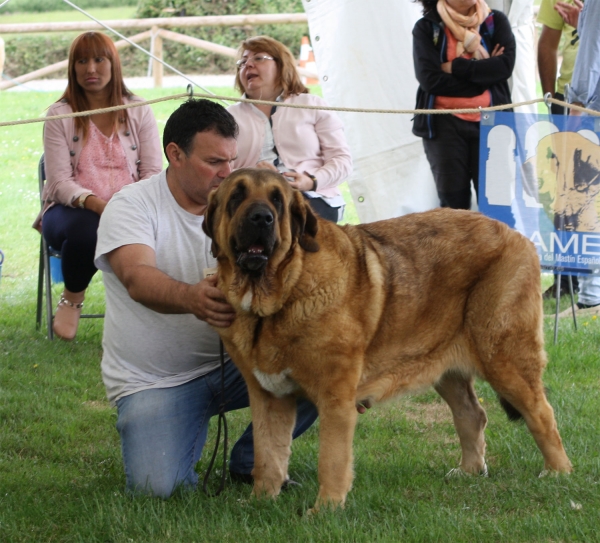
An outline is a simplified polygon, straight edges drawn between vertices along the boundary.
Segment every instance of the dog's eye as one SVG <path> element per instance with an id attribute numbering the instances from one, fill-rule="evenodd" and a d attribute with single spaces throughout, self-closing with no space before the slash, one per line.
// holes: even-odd
<path id="1" fill-rule="evenodd" d="M 227 204 L 227 210 L 229 215 L 232 216 L 240 205 L 245 200 L 246 196 L 246 188 L 243 184 L 239 184 L 232 193 Z"/>
<path id="2" fill-rule="evenodd" d="M 281 213 L 283 206 L 283 197 L 281 193 L 278 189 L 274 189 L 270 195 L 270 198 L 271 202 L 275 207 L 279 214 L 280 213 Z"/>

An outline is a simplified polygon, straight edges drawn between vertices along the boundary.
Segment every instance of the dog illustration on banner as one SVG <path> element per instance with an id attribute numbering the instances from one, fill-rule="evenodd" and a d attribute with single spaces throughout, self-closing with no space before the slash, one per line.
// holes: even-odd
<path id="1" fill-rule="evenodd" d="M 590 133 L 595 141 L 591 141 L 589 133 L 565 132 L 555 132 L 544 137 L 540 140 L 535 154 L 524 163 L 524 168 L 536 173 L 539 201 L 548 215 L 553 220 L 558 230 L 583 232 L 600 232 L 600 198 L 596 198 L 600 192 L 600 146 L 594 133 Z"/>
<path id="2" fill-rule="evenodd" d="M 529 236 L 531 232 L 539 229 L 538 209 L 558 231 L 595 233 L 600 231 L 600 138 L 597 132 L 588 128 L 591 121 L 580 121 L 571 119 L 535 117 L 524 115 L 504 113 L 496 115 L 495 124 L 486 132 L 482 132 L 482 154 L 487 154 L 482 182 L 486 187 L 480 193 L 486 195 L 479 207 L 485 214 L 500 219 Z"/>

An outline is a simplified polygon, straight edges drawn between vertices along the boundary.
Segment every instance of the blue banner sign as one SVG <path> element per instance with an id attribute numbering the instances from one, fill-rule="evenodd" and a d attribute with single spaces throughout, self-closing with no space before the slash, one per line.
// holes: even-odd
<path id="1" fill-rule="evenodd" d="M 483 112 L 481 121 L 479 209 L 482 213 L 499 220 L 516 229 L 532 241 L 537 248 L 541 264 L 544 269 L 574 274 L 591 272 L 600 268 L 600 118 L 588 116 L 564 116 L 523 114 L 499 112 Z"/>

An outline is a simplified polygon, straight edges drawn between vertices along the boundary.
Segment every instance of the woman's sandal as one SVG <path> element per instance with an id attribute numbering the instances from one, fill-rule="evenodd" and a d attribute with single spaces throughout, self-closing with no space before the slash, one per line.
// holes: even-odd
<path id="1" fill-rule="evenodd" d="M 53 328 L 54 334 L 61 339 L 68 341 L 73 340 L 77 332 L 78 325 L 83 305 L 83 301 L 79 303 L 72 303 L 63 296 L 58 303 L 56 312 L 54 317 Z"/>

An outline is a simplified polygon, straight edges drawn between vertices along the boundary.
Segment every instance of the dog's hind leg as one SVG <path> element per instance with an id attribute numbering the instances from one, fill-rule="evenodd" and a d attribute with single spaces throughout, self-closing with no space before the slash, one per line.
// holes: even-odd
<path id="1" fill-rule="evenodd" d="M 453 372 L 447 372 L 433 387 L 448 404 L 452 412 L 455 427 L 461 444 L 462 454 L 460 469 L 463 473 L 476 474 L 487 474 L 487 469 L 485 461 L 485 443 L 484 430 L 487 423 L 487 417 L 477 398 L 473 385 L 473 378 Z"/>
<path id="2" fill-rule="evenodd" d="M 572 466 L 564 450 L 555 419 L 553 410 L 547 400 L 541 377 L 541 369 L 543 365 L 537 360 L 523 358 L 519 360 L 511 359 L 510 363 L 502 363 L 502 371 L 484 377 L 502 398 L 509 403 L 522 415 L 544 458 L 546 469 L 558 472 L 572 472 Z"/>
<path id="3" fill-rule="evenodd" d="M 265 495 L 273 497 L 279 494 L 282 485 L 288 475 L 288 466 L 291 449 L 292 436 L 296 415 L 296 399 L 292 396 L 278 398 L 260 388 L 259 384 L 253 387 L 247 380 L 252 415 L 254 446 L 254 468 L 252 472 L 254 480 L 253 495 L 260 497 Z"/>

